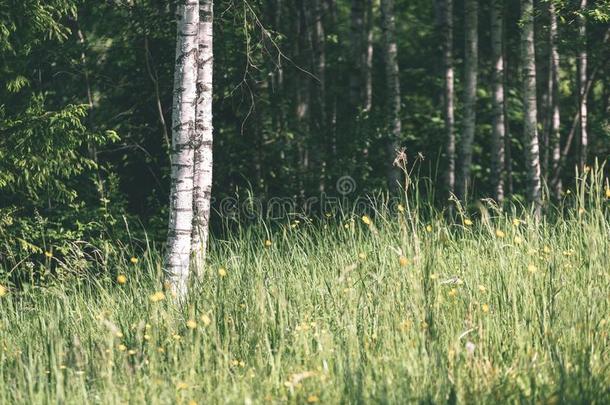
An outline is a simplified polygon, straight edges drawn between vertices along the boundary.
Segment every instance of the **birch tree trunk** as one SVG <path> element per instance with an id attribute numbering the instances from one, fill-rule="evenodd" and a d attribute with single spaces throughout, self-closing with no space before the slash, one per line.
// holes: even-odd
<path id="1" fill-rule="evenodd" d="M 557 18 L 555 9 L 555 5 L 553 1 L 549 1 L 549 15 L 550 19 L 549 34 L 550 65 L 549 74 L 550 100 L 549 104 L 550 110 L 549 112 L 550 116 L 549 121 L 550 125 L 549 132 L 550 144 L 552 149 L 551 158 L 551 168 L 550 172 L 554 175 L 551 184 L 553 194 L 556 199 L 561 198 L 562 188 L 562 184 L 561 177 L 559 172 L 561 156 L 560 114 L 559 101 L 559 55 L 557 46 L 558 34 Z"/>
<path id="2" fill-rule="evenodd" d="M 364 51 L 362 55 L 363 59 L 363 81 L 364 85 L 363 98 L 363 110 L 368 112 L 372 109 L 373 86 L 372 82 L 373 62 L 373 0 L 366 0 L 364 31 Z"/>
<path id="3" fill-rule="evenodd" d="M 493 95 L 492 100 L 493 119 L 492 126 L 492 147 L 491 176 L 493 184 L 494 196 L 497 202 L 500 203 L 504 200 L 505 153 L 504 146 L 505 128 L 504 105 L 505 101 L 503 80 L 504 76 L 503 43 L 503 0 L 492 0 L 491 9 L 491 38 L 493 67 L 492 78 L 492 91 Z"/>
<path id="4" fill-rule="evenodd" d="M 174 81 L 174 86 L 172 124 L 172 151 L 170 205 L 170 213 L 168 234 L 166 267 L 170 284 L 173 291 L 178 297 L 183 297 L 186 293 L 189 274 L 193 212 L 193 167 L 194 159 L 193 142 L 195 123 L 197 93 L 196 89 L 197 73 L 197 43 L 199 16 L 199 2 L 195 0 L 182 0 L 177 7 L 178 21 Z"/>
<path id="5" fill-rule="evenodd" d="M 580 12 L 578 18 L 578 25 L 579 39 L 578 44 L 579 48 L 578 65 L 579 84 L 580 124 L 580 147 L 580 163 L 581 169 L 587 163 L 588 145 L 587 120 L 587 71 L 587 56 L 586 23 L 586 19 L 584 15 L 587 7 L 587 0 L 580 0 Z"/>
<path id="6" fill-rule="evenodd" d="M 534 204 L 535 215 L 539 217 L 541 213 L 541 174 L 537 128 L 536 72 L 535 61 L 534 30 L 534 17 L 533 0 L 521 0 L 521 14 L 522 30 L 521 34 L 522 60 L 523 99 L 524 111 L 524 135 L 526 155 L 526 160 L 528 180 L 528 198 L 529 202 Z"/>
<path id="7" fill-rule="evenodd" d="M 444 0 L 444 6 L 442 9 L 442 33 L 444 45 L 443 50 L 444 80 L 444 119 L 445 125 L 446 147 L 447 169 L 445 177 L 447 193 L 452 195 L 455 191 L 455 170 L 456 152 L 454 106 L 454 77 L 453 54 L 453 0 Z"/>
<path id="8" fill-rule="evenodd" d="M 461 151 L 459 175 L 457 185 L 457 196 L 465 200 L 470 180 L 470 172 L 472 161 L 474 134 L 475 136 L 476 112 L 476 94 L 478 70 L 478 5 L 477 0 L 465 0 L 465 81 L 464 108 L 462 130 L 462 136 L 460 141 Z"/>
<path id="9" fill-rule="evenodd" d="M 201 274 L 204 265 L 208 239 L 211 199 L 213 158 L 213 116 L 212 112 L 213 96 L 213 0 L 200 0 L 199 11 L 197 66 L 197 90 L 194 155 L 194 184 L 193 207 L 194 211 L 192 239 L 192 250 L 194 262 L 194 268 L 197 275 Z"/>
<path id="10" fill-rule="evenodd" d="M 396 189 L 400 180 L 400 174 L 397 168 L 392 164 L 394 160 L 402 130 L 401 125 L 401 99 L 399 73 L 399 69 L 397 57 L 397 49 L 395 29 L 394 0 L 381 0 L 382 27 L 384 40 L 384 55 L 386 75 L 387 95 L 387 117 L 390 123 L 390 132 L 386 144 L 389 165 L 387 177 L 390 189 Z"/>
<path id="11" fill-rule="evenodd" d="M 363 75 L 363 48 L 364 40 L 363 36 L 364 32 L 365 15 L 364 11 L 365 7 L 365 0 L 351 0 L 350 19 L 351 19 L 350 26 L 350 57 L 352 66 L 350 70 L 349 84 L 350 90 L 350 103 L 354 113 L 357 114 L 362 107 L 362 91 L 363 85 L 362 81 Z"/>

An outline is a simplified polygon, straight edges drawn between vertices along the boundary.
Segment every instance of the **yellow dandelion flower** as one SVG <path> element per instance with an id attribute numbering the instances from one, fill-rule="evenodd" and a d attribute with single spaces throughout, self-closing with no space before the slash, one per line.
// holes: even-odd
<path id="1" fill-rule="evenodd" d="M 543 248 L 543 252 L 546 254 L 550 254 L 551 252 L 551 248 L 547 245 L 546 244 Z"/>
<path id="2" fill-rule="evenodd" d="M 196 329 L 197 325 L 197 323 L 196 321 L 191 319 L 186 322 L 187 329 L 188 328 L 192 330 Z"/>
<path id="3" fill-rule="evenodd" d="M 516 227 L 520 225 L 522 221 L 520 219 L 516 218 L 514 220 L 513 218 L 512 225 Z"/>
<path id="4" fill-rule="evenodd" d="M 131 349 L 131 350 L 128 351 L 129 356 L 130 355 L 134 355 L 136 354 L 136 350 Z"/>
<path id="5" fill-rule="evenodd" d="M 130 260 L 131 263 L 133 264 L 137 264 L 139 260 L 137 260 L 139 259 L 135 257 L 131 257 Z"/>
<path id="6" fill-rule="evenodd" d="M 398 204 L 397 208 L 400 213 L 401 211 L 401 213 L 405 211 L 405 209 L 403 205 L 402 204 Z"/>
<path id="7" fill-rule="evenodd" d="M 127 350 L 127 347 L 123 344 L 119 344 L 118 346 L 118 350 L 123 352 Z"/>
<path id="8" fill-rule="evenodd" d="M 456 288 L 452 288 L 448 293 L 449 296 L 452 297 L 456 297 L 458 293 L 457 289 Z"/>
<path id="9" fill-rule="evenodd" d="M 372 223 L 371 219 L 367 216 L 365 215 L 361 217 L 362 222 L 367 225 L 371 225 Z"/>
<path id="10" fill-rule="evenodd" d="M 218 269 L 218 273 L 220 277 L 225 277 L 227 274 L 226 268 L 222 267 Z"/>
<path id="11" fill-rule="evenodd" d="M 482 312 L 487 313 L 489 312 L 490 308 L 488 304 L 483 304 L 481 307 Z"/>
<path id="12" fill-rule="evenodd" d="M 191 399 L 188 403 L 188 405 L 198 405 L 196 401 L 192 400 Z"/>
<path id="13" fill-rule="evenodd" d="M 157 350 L 158 353 L 164 353 L 165 351 L 166 350 L 162 347 L 158 347 Z"/>
<path id="14" fill-rule="evenodd" d="M 430 275 L 430 279 L 434 280 L 438 279 L 438 275 L 434 273 Z"/>
<path id="15" fill-rule="evenodd" d="M 127 277 L 123 274 L 121 274 L 117 276 L 117 282 L 122 285 L 126 284 L 127 280 Z"/>
<path id="16" fill-rule="evenodd" d="M 181 336 L 179 334 L 175 334 L 171 336 L 173 337 L 172 338 L 177 341 L 181 339 Z"/>
<path id="17" fill-rule="evenodd" d="M 485 286 L 481 285 L 479 285 L 478 288 L 480 292 L 486 292 L 486 290 L 487 290 Z"/>
<path id="18" fill-rule="evenodd" d="M 47 258 L 52 258 L 53 256 L 52 252 L 48 251 L 45 251 L 44 254 Z"/>
<path id="19" fill-rule="evenodd" d="M 165 295 L 163 292 L 159 291 L 154 293 L 149 297 L 150 301 L 155 302 L 153 303 L 159 302 L 165 299 Z"/>
<path id="20" fill-rule="evenodd" d="M 533 274 L 534 273 L 538 270 L 536 266 L 534 264 L 530 264 L 527 266 L 527 270 L 531 273 Z"/>
<path id="21" fill-rule="evenodd" d="M 144 340 L 149 341 L 151 337 L 149 336 L 151 335 L 145 334 L 144 333 L 143 338 Z"/>
<path id="22" fill-rule="evenodd" d="M 358 255 L 359 259 L 364 260 L 365 260 L 367 256 L 366 255 L 365 253 L 361 252 Z"/>
<path id="23" fill-rule="evenodd" d="M 523 241 L 521 237 L 517 236 L 514 237 L 514 242 L 516 245 L 520 245 Z"/>
<path id="24" fill-rule="evenodd" d="M 209 316 L 206 314 L 205 314 L 200 317 L 200 318 L 204 325 L 205 326 L 209 326 L 211 324 L 211 320 Z"/>
<path id="25" fill-rule="evenodd" d="M 272 241 L 268 239 L 264 242 L 265 247 L 270 247 L 272 245 Z"/>
<path id="26" fill-rule="evenodd" d="M 499 238 L 504 238 L 506 236 L 504 232 L 502 230 L 498 229 L 495 231 L 495 235 Z"/>
<path id="27" fill-rule="evenodd" d="M 188 389 L 189 385 L 184 382 L 178 382 L 176 385 L 176 389 L 179 390 L 183 390 Z"/>
<path id="28" fill-rule="evenodd" d="M 400 256 L 399 259 L 399 263 L 401 267 L 406 267 L 409 263 L 409 259 L 404 256 Z"/>
<path id="29" fill-rule="evenodd" d="M 0 297 L 3 297 L 7 295 L 8 293 L 8 289 L 4 286 L 0 284 Z"/>
<path id="30" fill-rule="evenodd" d="M 469 219 L 464 219 L 463 224 L 464 222 L 464 225 L 468 226 L 472 226 L 473 224 L 473 222 Z"/>
<path id="31" fill-rule="evenodd" d="M 606 198 L 610 199 L 610 187 L 606 187 L 605 190 L 605 194 Z"/>
<path id="32" fill-rule="evenodd" d="M 425 229 L 427 229 L 425 230 L 429 233 L 433 231 L 433 229 L 432 225 L 428 224 Z"/>
<path id="33" fill-rule="evenodd" d="M 310 403 L 317 403 L 319 400 L 318 396 L 314 395 L 309 395 L 307 398 L 307 402 Z"/>
<path id="34" fill-rule="evenodd" d="M 115 333 L 115 336 L 120 339 L 120 338 L 124 338 L 122 337 L 124 336 L 122 332 L 119 331 Z"/>

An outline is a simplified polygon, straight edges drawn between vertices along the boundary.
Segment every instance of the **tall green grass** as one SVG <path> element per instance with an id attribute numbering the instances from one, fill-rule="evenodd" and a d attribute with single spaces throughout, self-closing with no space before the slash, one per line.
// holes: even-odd
<path id="1" fill-rule="evenodd" d="M 407 199 L 394 211 L 381 204 L 365 218 L 349 214 L 316 220 L 302 217 L 279 226 L 239 227 L 222 239 L 213 239 L 207 266 L 185 302 L 178 306 L 163 289 L 162 257 L 152 248 L 136 254 L 128 245 L 110 245 L 61 258 L 48 258 L 47 266 L 61 259 L 52 274 L 15 287 L 9 280 L 15 266 L 3 269 L 4 296 L 0 298 L 0 403 L 287 403 L 495 403 L 608 403 L 610 399 L 609 307 L 610 281 L 610 219 L 601 172 L 585 174 L 560 207 L 538 221 L 522 210 L 481 205 L 474 214 L 458 208 L 452 221 L 417 199 Z M 82 276 L 77 270 L 94 257 L 99 266 L 97 276 Z M 119 275 L 127 277 L 124 285 L 116 282 Z M 29 266 L 27 258 L 17 266 Z"/>

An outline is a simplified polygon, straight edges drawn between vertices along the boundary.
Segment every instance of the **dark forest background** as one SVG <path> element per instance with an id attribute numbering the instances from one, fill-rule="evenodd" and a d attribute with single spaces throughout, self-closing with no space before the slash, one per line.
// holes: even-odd
<path id="1" fill-rule="evenodd" d="M 416 176 L 430 179 L 437 192 L 426 195 L 440 206 L 448 204 L 443 178 L 446 167 L 443 101 L 441 2 L 426 0 L 396 0 L 395 14 L 401 100 L 401 135 L 393 140 L 386 115 L 388 100 L 382 45 L 381 17 L 378 1 L 314 0 L 221 1 L 215 3 L 214 144 L 214 198 L 217 203 L 225 197 L 291 197 L 298 201 L 321 193 L 336 194 L 335 183 L 343 176 L 351 176 L 357 185 L 356 193 L 362 195 L 387 190 L 387 168 L 394 158 L 386 146 L 389 140 L 406 149 L 410 167 L 417 160 Z M 154 240 L 165 240 L 168 213 L 170 124 L 176 32 L 174 2 L 150 0 L 83 1 L 75 0 L 1 0 L 0 5 L 0 233 L 31 251 L 50 244 L 61 247 L 65 241 L 100 237 L 110 232 L 125 232 L 125 222 L 140 221 Z M 609 2 L 592 0 L 584 11 L 576 1 L 555 1 L 559 25 L 561 135 L 564 143 L 578 114 L 577 52 L 586 47 L 592 84 L 588 97 L 589 163 L 606 158 L 610 149 L 610 46 L 607 42 Z M 506 187 L 509 199 L 522 201 L 526 182 L 522 99 L 519 1 L 505 1 L 504 12 L 506 112 L 507 116 Z M 472 198 L 493 195 L 490 168 L 492 108 L 489 3 L 479 2 L 479 51 Z M 548 1 L 536 1 L 535 8 L 536 67 L 538 77 L 539 131 L 545 133 L 547 79 L 549 72 Z M 460 142 L 464 68 L 464 4 L 454 1 L 454 54 L 456 101 L 456 136 Z M 577 133 L 561 174 L 565 190 L 571 187 L 580 150 Z M 577 18 L 586 17 L 586 42 L 578 37 Z"/>

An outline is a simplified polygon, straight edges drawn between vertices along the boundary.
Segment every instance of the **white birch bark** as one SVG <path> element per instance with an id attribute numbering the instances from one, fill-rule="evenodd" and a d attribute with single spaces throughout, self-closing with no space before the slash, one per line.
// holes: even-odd
<path id="1" fill-rule="evenodd" d="M 587 120 L 587 93 L 586 89 L 587 85 L 587 57 L 586 24 L 586 19 L 584 15 L 587 7 L 587 0 L 580 0 L 580 13 L 578 17 L 579 47 L 578 65 L 579 85 L 580 117 L 580 166 L 583 167 L 587 163 L 588 145 Z"/>
<path id="2" fill-rule="evenodd" d="M 402 130 L 401 125 L 401 98 L 397 49 L 395 26 L 394 0 L 381 0 L 382 27 L 384 40 L 384 55 L 386 76 L 387 96 L 387 116 L 390 123 L 390 132 L 386 144 L 388 159 L 390 163 L 388 170 L 388 182 L 390 189 L 396 189 L 399 183 L 400 175 L 398 169 L 391 164 L 394 160 L 397 150 Z"/>
<path id="3" fill-rule="evenodd" d="M 465 0 L 465 73 L 464 108 L 462 130 L 462 136 L 460 142 L 460 167 L 456 189 L 459 198 L 465 199 L 469 184 L 470 178 L 475 130 L 476 118 L 476 94 L 478 71 L 478 5 L 477 0 Z"/>
<path id="4" fill-rule="evenodd" d="M 541 213 L 541 173 L 537 127 L 536 71 L 535 62 L 534 27 L 534 17 L 533 0 L 521 0 L 521 17 L 522 29 L 521 33 L 522 61 L 523 98 L 524 114 L 524 134 L 528 183 L 528 199 L 534 206 L 536 216 L 539 217 Z"/>
<path id="5" fill-rule="evenodd" d="M 492 0 L 491 9 L 491 37 L 493 69 L 492 74 L 492 108 L 493 112 L 492 135 L 492 149 L 491 176 L 493 184 L 494 196 L 497 202 L 501 203 L 504 198 L 504 179 L 505 153 L 504 146 L 505 142 L 504 91 L 504 85 L 503 81 L 504 75 L 503 44 L 503 1 L 499 0 Z"/>
<path id="6" fill-rule="evenodd" d="M 175 67 L 172 124 L 172 151 L 170 205 L 170 214 L 168 232 L 166 268 L 172 290 L 178 297 L 182 297 L 186 294 L 190 263 L 192 223 L 193 215 L 193 165 L 194 161 L 193 142 L 196 110 L 197 50 L 197 40 L 199 17 L 199 2 L 195 0 L 182 0 L 178 5 L 177 12 L 178 16 Z"/>
<path id="7" fill-rule="evenodd" d="M 200 8 L 198 38 L 197 77 L 197 102 L 195 128 L 194 173 L 194 188 L 193 205 L 194 209 L 192 243 L 192 250 L 196 275 L 200 275 L 204 266 L 209 232 L 209 225 L 211 201 L 213 157 L 213 116 L 212 112 L 213 98 L 213 0 L 200 0 Z"/>
<path id="8" fill-rule="evenodd" d="M 455 126 L 454 109 L 454 75 L 453 52 L 453 0 L 445 0 L 442 12 L 442 20 L 443 40 L 444 44 L 443 49 L 444 79 L 444 115 L 446 143 L 446 152 L 447 166 L 445 178 L 447 192 L 452 195 L 455 191 L 455 176 L 456 154 Z"/>
<path id="9" fill-rule="evenodd" d="M 553 193 L 556 199 L 561 198 L 562 188 L 562 183 L 559 171 L 560 167 L 561 153 L 560 118 L 559 97 L 559 56 L 557 44 L 558 38 L 558 32 L 557 19 L 554 2 L 549 0 L 549 15 L 550 19 L 549 34 L 550 66 L 550 87 L 549 91 L 550 95 L 550 137 L 550 144 L 552 148 L 551 159 L 551 173 L 553 173 L 552 188 Z"/>

